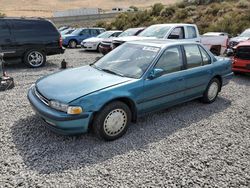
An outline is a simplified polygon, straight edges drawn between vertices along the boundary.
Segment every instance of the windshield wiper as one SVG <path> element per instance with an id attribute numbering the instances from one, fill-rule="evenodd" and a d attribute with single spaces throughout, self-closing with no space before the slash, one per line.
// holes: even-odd
<path id="1" fill-rule="evenodd" d="M 120 73 L 118 73 L 108 69 L 101 69 L 102 71 L 113 74 L 123 77 L 124 77 L 124 75 Z"/>

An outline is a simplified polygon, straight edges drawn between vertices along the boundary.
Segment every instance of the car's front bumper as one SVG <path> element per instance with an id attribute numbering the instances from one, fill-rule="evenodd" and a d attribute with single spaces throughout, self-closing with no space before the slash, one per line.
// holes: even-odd
<path id="1" fill-rule="evenodd" d="M 90 122 L 91 122 L 92 114 L 91 112 L 89 113 L 86 112 L 82 114 L 78 115 L 69 115 L 63 112 L 60 112 L 51 108 L 43 103 L 36 95 L 34 91 L 34 88 L 30 88 L 28 92 L 28 98 L 30 102 L 31 105 L 36 113 L 47 123 L 47 127 L 53 131 L 62 134 L 66 135 L 79 134 L 87 132 Z"/>
<path id="2" fill-rule="evenodd" d="M 91 43 L 81 43 L 81 47 L 87 50 L 97 50 L 97 48 L 98 44 L 94 43 L 93 44 Z"/>

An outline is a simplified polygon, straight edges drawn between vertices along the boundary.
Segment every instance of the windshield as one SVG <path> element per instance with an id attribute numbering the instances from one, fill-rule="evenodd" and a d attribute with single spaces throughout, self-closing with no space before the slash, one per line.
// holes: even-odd
<path id="1" fill-rule="evenodd" d="M 62 30 L 61 35 L 69 34 L 73 32 L 75 30 L 73 29 L 67 29 L 63 31 Z"/>
<path id="2" fill-rule="evenodd" d="M 134 29 L 128 29 L 123 32 L 118 36 L 120 37 L 133 36 L 136 34 L 139 29 L 132 28 Z"/>
<path id="3" fill-rule="evenodd" d="M 97 36 L 97 38 L 108 38 L 114 33 L 112 32 L 107 31 L 107 32 L 102 33 Z"/>
<path id="4" fill-rule="evenodd" d="M 82 30 L 83 29 L 77 29 L 75 30 L 70 34 L 74 35 L 78 35 Z"/>
<path id="5" fill-rule="evenodd" d="M 240 36 L 241 37 L 250 37 L 250 30 L 247 30 L 243 32 Z"/>
<path id="6" fill-rule="evenodd" d="M 139 34 L 139 36 L 145 37 L 149 37 L 164 38 L 168 31 L 172 28 L 171 26 L 161 25 L 154 25 L 149 27 Z"/>
<path id="7" fill-rule="evenodd" d="M 92 65 L 94 68 L 122 76 L 134 78 L 139 78 L 143 75 L 146 70 L 158 53 L 160 49 L 161 48 L 154 47 L 135 44 L 123 44 L 106 55 L 98 61 Z"/>

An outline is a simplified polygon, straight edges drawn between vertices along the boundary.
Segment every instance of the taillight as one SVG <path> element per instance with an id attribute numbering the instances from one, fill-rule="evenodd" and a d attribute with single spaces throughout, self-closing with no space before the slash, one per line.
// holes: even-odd
<path id="1" fill-rule="evenodd" d="M 62 36 L 60 34 L 59 43 L 60 48 L 62 48 L 62 42 L 63 44 Z"/>

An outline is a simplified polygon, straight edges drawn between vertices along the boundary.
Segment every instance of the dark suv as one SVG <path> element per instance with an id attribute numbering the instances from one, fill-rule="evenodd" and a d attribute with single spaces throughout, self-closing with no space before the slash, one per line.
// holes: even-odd
<path id="1" fill-rule="evenodd" d="M 48 20 L 44 19 L 36 18 L 0 18 L 0 46 L 3 51 L 7 51 L 12 52 L 5 55 L 5 60 L 8 62 L 19 61 L 21 60 L 27 65 L 34 68 L 43 66 L 46 61 L 46 56 L 51 55 L 64 53 L 64 49 L 62 46 L 62 39 L 60 34 L 56 28 L 53 23 Z"/>

